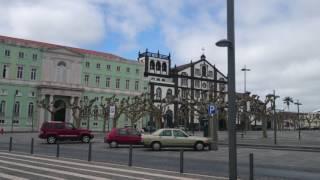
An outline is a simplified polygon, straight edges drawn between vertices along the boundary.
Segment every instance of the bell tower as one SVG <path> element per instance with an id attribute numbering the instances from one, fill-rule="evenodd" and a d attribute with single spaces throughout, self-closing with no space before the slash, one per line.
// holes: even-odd
<path id="1" fill-rule="evenodd" d="M 145 77 L 150 76 L 170 77 L 171 57 L 170 52 L 169 55 L 166 55 L 160 54 L 159 51 L 156 53 L 149 52 L 147 48 L 146 51 L 142 53 L 139 52 L 138 57 L 138 61 L 145 64 L 145 74 L 144 72 Z"/>

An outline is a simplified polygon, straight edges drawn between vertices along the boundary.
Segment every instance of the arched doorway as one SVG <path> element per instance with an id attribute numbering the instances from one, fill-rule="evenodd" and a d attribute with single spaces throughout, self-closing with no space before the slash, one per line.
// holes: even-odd
<path id="1" fill-rule="evenodd" d="M 173 128 L 173 114 L 172 110 L 168 109 L 165 114 L 165 128 Z"/>
<path id="2" fill-rule="evenodd" d="M 54 110 L 55 112 L 53 118 L 54 121 L 60 121 L 65 122 L 66 112 L 66 105 L 64 101 L 62 100 L 57 100 L 56 102 L 55 100 L 54 106 Z"/>

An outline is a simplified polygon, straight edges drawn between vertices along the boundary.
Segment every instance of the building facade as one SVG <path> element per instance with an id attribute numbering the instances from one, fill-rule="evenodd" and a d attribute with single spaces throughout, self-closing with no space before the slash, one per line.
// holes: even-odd
<path id="1" fill-rule="evenodd" d="M 138 60 L 140 63 L 144 63 L 144 74 L 149 84 L 149 92 L 153 101 L 156 106 L 160 106 L 169 101 L 173 102 L 165 105 L 164 116 L 162 119 L 161 127 L 184 127 L 190 129 L 198 128 L 200 126 L 202 115 L 188 108 L 182 101 L 190 101 L 208 99 L 210 95 L 216 97 L 226 93 L 227 77 L 207 60 L 205 55 L 202 55 L 198 61 L 192 62 L 179 66 L 175 66 L 171 69 L 171 56 L 158 53 L 154 53 L 146 51 L 139 54 Z M 220 122 L 222 126 L 226 124 L 225 122 Z"/>
<path id="2" fill-rule="evenodd" d="M 156 106 L 160 106 L 168 98 L 189 101 L 209 98 L 210 94 L 215 97 L 226 91 L 227 78 L 202 55 L 198 61 L 192 62 L 179 66 L 172 67 L 171 56 L 148 52 L 139 53 L 137 61 L 126 59 L 112 54 L 46 43 L 27 40 L 3 36 L 0 37 L 0 127 L 7 131 L 25 131 L 38 130 L 43 122 L 52 120 L 70 122 L 74 123 L 75 119 L 73 106 L 89 102 L 95 99 L 91 116 L 87 118 L 81 118 L 79 126 L 97 131 L 113 127 L 111 119 L 107 124 L 108 128 L 104 122 L 105 118 L 102 112 L 106 110 L 102 105 L 104 98 L 116 95 L 119 99 L 148 92 Z M 201 119 L 201 115 L 189 109 L 177 101 L 173 101 L 165 106 L 164 116 L 161 121 L 161 127 L 195 126 L 199 126 Z M 155 123 L 152 115 L 139 120 L 136 126 L 142 128 Z M 117 122 L 117 126 L 121 127 L 130 125 L 129 119 L 122 115 Z"/>
<path id="3" fill-rule="evenodd" d="M 136 61 L 129 60 L 115 55 L 93 51 L 69 47 L 2 36 L 0 36 L 0 69 L 1 73 L 0 82 L 0 128 L 4 128 L 5 131 L 23 131 L 38 130 L 43 121 L 55 120 L 62 121 L 73 122 L 73 118 L 71 105 L 75 103 L 80 103 L 81 100 L 97 99 L 94 106 L 101 109 L 99 100 L 103 97 L 107 97 L 115 95 L 120 98 L 130 96 L 139 95 L 147 89 L 147 84 L 144 80 L 144 65 Z M 90 121 L 84 120 L 79 124 L 83 127 L 88 127 L 93 130 L 101 130 L 103 123 L 103 117 L 99 116 L 94 116 Z M 123 126 L 130 124 L 126 117 L 122 116 L 118 122 L 118 126 Z M 39 107 L 39 102 L 47 102 L 48 107 L 43 106 Z M 55 113 L 51 113 L 47 110 L 55 111 Z"/>

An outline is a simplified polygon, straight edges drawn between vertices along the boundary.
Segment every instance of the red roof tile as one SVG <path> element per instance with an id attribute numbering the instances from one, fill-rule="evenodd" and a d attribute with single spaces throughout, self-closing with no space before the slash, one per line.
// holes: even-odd
<path id="1" fill-rule="evenodd" d="M 43 49 L 50 48 L 64 48 L 69 49 L 73 51 L 81 54 L 92 55 L 102 57 L 109 60 L 124 60 L 128 61 L 128 60 L 119 56 L 112 54 L 108 53 L 100 52 L 78 48 L 65 46 L 54 44 L 36 41 L 23 39 L 16 38 L 5 36 L 0 35 L 0 42 L 5 42 L 11 44 L 18 44 L 30 47 L 39 48 L 45 48 Z"/>

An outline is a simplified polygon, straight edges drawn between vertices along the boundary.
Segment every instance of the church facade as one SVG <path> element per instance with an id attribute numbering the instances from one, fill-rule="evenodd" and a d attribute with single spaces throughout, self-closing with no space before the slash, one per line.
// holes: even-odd
<path id="1" fill-rule="evenodd" d="M 210 94 L 215 97 L 221 94 L 225 94 L 226 90 L 227 80 L 226 76 L 207 60 L 205 55 L 201 55 L 200 59 L 194 62 L 192 62 L 179 66 L 175 66 L 171 68 L 172 64 L 170 55 L 164 55 L 159 53 L 154 53 L 146 51 L 139 54 L 138 60 L 140 63 L 144 63 L 144 75 L 149 83 L 149 92 L 154 103 L 159 107 L 164 108 L 164 118 L 163 116 L 161 127 L 182 127 L 190 129 L 200 128 L 201 119 L 201 115 L 187 107 L 182 101 L 190 101 L 205 99 L 209 98 Z M 171 104 L 166 102 L 171 101 Z"/>

